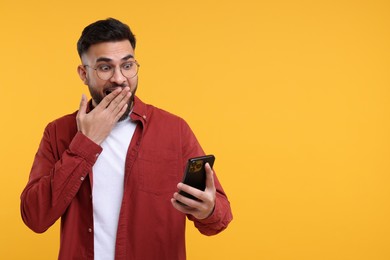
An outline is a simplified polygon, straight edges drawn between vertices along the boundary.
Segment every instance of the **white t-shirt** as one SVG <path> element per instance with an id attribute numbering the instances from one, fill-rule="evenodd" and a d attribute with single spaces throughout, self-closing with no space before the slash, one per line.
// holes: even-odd
<path id="1" fill-rule="evenodd" d="M 123 194 L 124 180 L 124 171 L 127 151 L 136 127 L 136 123 L 132 122 L 129 117 L 128 119 L 118 122 L 112 130 L 110 134 L 101 145 L 103 150 L 98 159 L 93 167 L 93 186 L 92 191 L 94 230 L 94 260 L 102 259 L 106 260 L 115 258 L 115 246 L 117 229 Z"/>

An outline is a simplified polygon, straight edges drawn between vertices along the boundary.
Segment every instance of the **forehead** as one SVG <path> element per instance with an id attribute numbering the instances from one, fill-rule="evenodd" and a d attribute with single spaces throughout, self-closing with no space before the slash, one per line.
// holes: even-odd
<path id="1" fill-rule="evenodd" d="M 107 58 L 113 61 L 119 61 L 123 58 L 130 55 L 134 56 L 134 50 L 128 40 L 124 40 L 122 41 L 108 42 L 104 42 L 92 45 L 90 47 L 87 52 L 83 54 L 82 59 L 89 62 L 96 62 L 100 58 Z"/>

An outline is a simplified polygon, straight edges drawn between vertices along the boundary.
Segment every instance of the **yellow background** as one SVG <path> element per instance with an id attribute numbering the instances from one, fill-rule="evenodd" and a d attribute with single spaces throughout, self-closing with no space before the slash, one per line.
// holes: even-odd
<path id="1" fill-rule="evenodd" d="M 1 147 L 0 152 L 1 168 L 0 259 L 57 259 L 59 239 L 59 223 L 43 234 L 35 234 L 23 224 L 19 212 L 20 194 L 27 181 L 30 168 L 44 128 L 49 121 L 76 110 L 82 93 L 88 93 L 75 71 L 79 61 L 76 51 L 76 42 L 83 28 L 97 19 L 115 17 L 129 24 L 137 37 L 136 57 L 141 65 L 138 95 L 145 101 L 182 116 L 190 124 L 206 151 L 217 156 L 215 168 L 231 202 L 235 218 L 226 231 L 214 237 L 201 236 L 191 224 L 187 229 L 188 259 L 255 259 L 278 260 L 360 259 L 375 260 L 390 259 L 390 141 L 389 134 L 390 90 L 390 2 L 377 0 L 355 1 L 263 0 L 132 1 L 128 0 L 106 1 L 22 1 L 0 0 L 1 51 L 0 74 Z"/>

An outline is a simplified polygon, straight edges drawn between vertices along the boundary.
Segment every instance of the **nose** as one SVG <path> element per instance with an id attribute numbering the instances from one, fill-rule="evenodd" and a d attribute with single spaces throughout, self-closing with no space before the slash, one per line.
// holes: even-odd
<path id="1" fill-rule="evenodd" d="M 126 76 L 125 78 L 122 73 L 120 68 L 115 68 L 114 72 L 111 78 L 110 79 L 111 82 L 116 83 L 119 85 L 123 84 L 126 80 Z"/>

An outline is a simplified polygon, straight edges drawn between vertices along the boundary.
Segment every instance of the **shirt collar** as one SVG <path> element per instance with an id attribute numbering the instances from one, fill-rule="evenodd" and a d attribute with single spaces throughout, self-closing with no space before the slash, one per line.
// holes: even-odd
<path id="1" fill-rule="evenodd" d="M 131 120 L 136 121 L 142 121 L 140 122 L 145 123 L 148 121 L 147 108 L 146 104 L 140 100 L 136 95 L 134 98 L 134 106 L 130 115 Z"/>

